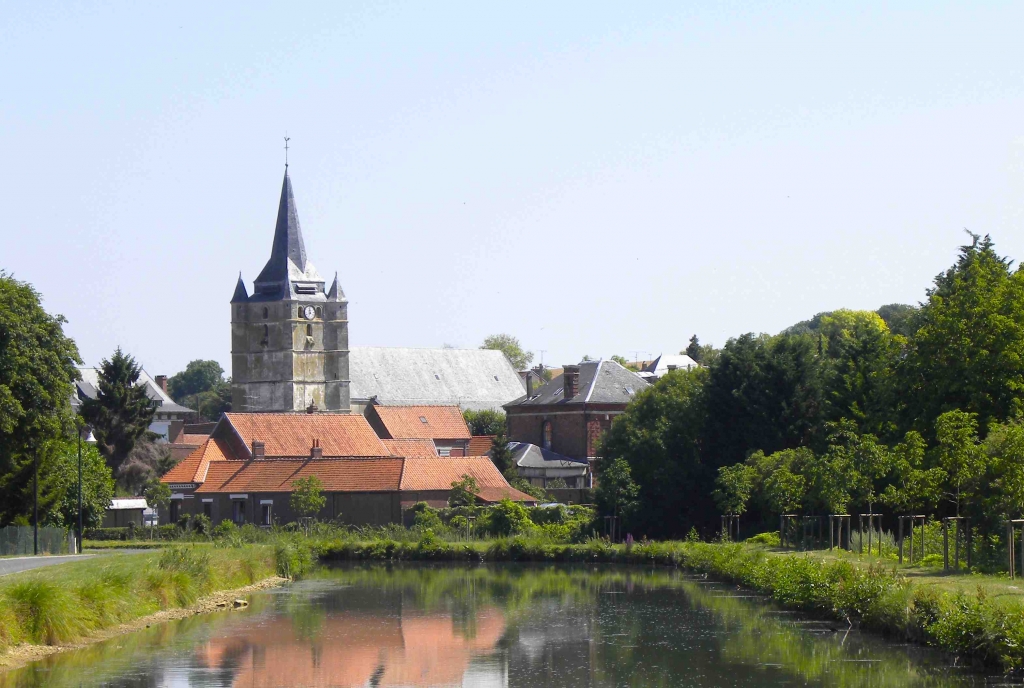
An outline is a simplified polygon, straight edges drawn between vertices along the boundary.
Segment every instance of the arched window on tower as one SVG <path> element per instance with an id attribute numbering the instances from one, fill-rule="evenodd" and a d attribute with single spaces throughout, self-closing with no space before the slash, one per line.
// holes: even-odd
<path id="1" fill-rule="evenodd" d="M 544 420 L 542 426 L 542 445 L 544 449 L 550 450 L 552 446 L 552 423 L 548 420 Z"/>
<path id="2" fill-rule="evenodd" d="M 263 319 L 267 319 L 269 315 L 269 312 L 267 307 L 263 307 L 262 311 L 262 315 Z"/>
<path id="3" fill-rule="evenodd" d="M 268 325 L 264 325 L 263 330 L 263 336 L 261 342 L 260 341 L 261 346 L 266 347 L 269 345 L 269 329 Z"/>

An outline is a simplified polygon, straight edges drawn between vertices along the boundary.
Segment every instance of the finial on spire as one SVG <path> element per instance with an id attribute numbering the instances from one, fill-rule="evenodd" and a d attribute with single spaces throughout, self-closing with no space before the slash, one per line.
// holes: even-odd
<path id="1" fill-rule="evenodd" d="M 288 154 L 290 137 L 286 135 L 284 137 L 285 144 L 284 148 L 285 152 L 285 166 L 287 171 L 288 165 Z"/>

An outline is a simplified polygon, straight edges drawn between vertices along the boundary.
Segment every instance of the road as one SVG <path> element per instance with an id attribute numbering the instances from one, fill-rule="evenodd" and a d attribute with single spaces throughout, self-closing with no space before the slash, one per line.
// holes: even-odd
<path id="1" fill-rule="evenodd" d="M 47 556 L 32 557 L 34 556 L 4 558 L 0 558 L 0 576 L 63 563 L 71 561 L 80 561 L 97 555 L 91 554 L 85 554 L 81 555 Z"/>

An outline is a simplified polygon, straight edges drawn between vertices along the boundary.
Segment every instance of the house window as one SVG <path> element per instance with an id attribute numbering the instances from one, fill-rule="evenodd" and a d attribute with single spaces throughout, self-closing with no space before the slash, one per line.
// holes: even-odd
<path id="1" fill-rule="evenodd" d="M 232 518 L 233 522 L 239 525 L 243 524 L 245 519 L 245 502 L 241 500 L 232 500 Z"/>
<path id="2" fill-rule="evenodd" d="M 170 523 L 173 524 L 177 523 L 180 513 L 180 502 L 177 500 L 172 500 L 169 507 L 170 519 Z"/>
<path id="3" fill-rule="evenodd" d="M 542 445 L 544 449 L 550 450 L 552 446 L 552 425 L 550 421 L 544 420 L 542 427 Z"/>
<path id="4" fill-rule="evenodd" d="M 203 502 L 203 514 L 208 518 L 212 519 L 212 502 Z"/>
<path id="5" fill-rule="evenodd" d="M 261 525 L 266 526 L 272 525 L 272 504 L 261 504 Z"/>

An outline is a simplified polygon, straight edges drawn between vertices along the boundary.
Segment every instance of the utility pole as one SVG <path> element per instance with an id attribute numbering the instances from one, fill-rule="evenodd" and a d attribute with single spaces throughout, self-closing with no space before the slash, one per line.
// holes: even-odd
<path id="1" fill-rule="evenodd" d="M 34 474 L 33 478 L 34 494 L 33 517 L 33 549 L 34 555 L 38 555 L 38 452 L 34 460 Z"/>

